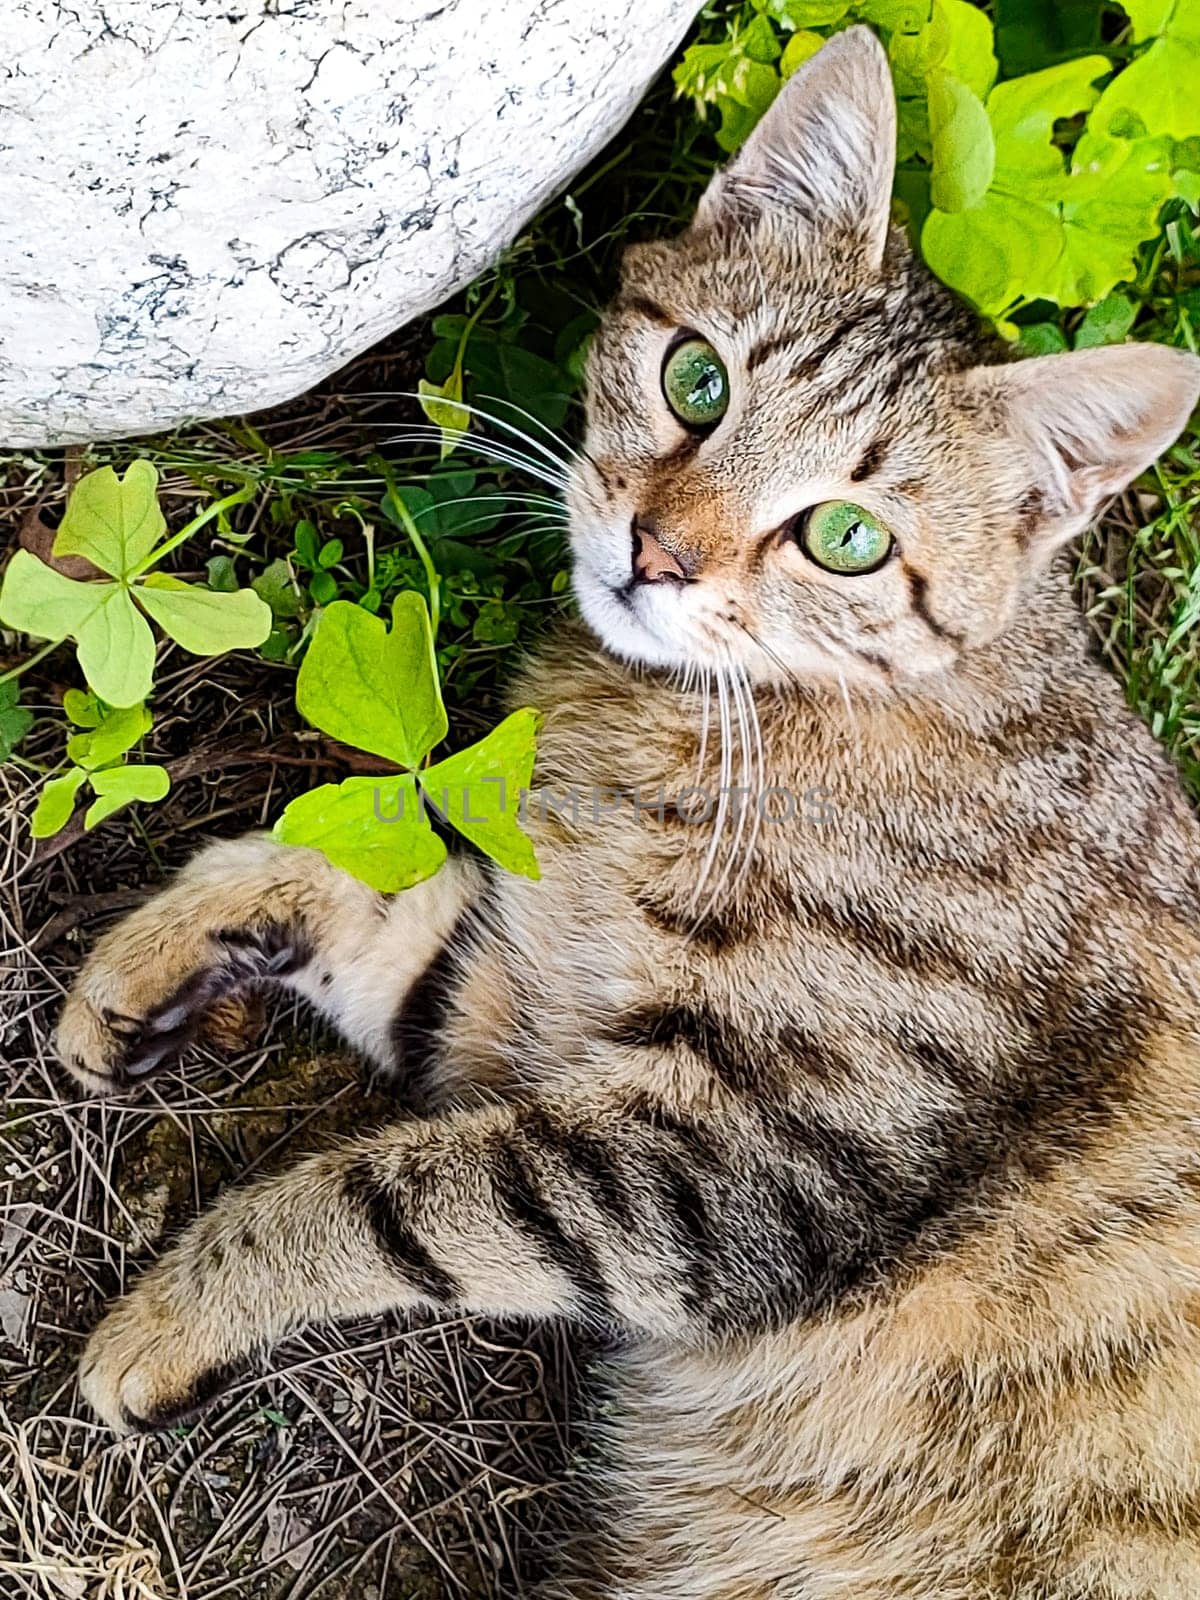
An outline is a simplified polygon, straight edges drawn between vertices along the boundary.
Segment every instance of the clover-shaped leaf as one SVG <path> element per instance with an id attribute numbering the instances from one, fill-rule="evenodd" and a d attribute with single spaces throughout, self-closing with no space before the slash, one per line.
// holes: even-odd
<path id="1" fill-rule="evenodd" d="M 134 801 L 153 802 L 163 799 L 170 789 L 170 778 L 165 768 L 158 764 L 136 765 L 131 764 L 91 773 L 88 779 L 97 797 L 85 814 L 84 828 L 90 830 L 118 810 Z"/>
<path id="2" fill-rule="evenodd" d="M 70 737 L 67 742 L 67 754 L 72 761 L 89 772 L 108 766 L 122 757 L 150 728 L 152 719 L 145 706 L 141 704 L 100 715 L 99 720 L 89 728 Z"/>
<path id="3" fill-rule="evenodd" d="M 1198 0 L 1122 0 L 1122 6 L 1130 18 L 1136 44 L 1153 41 L 1112 80 L 1097 105 L 1093 120 L 1099 131 L 1111 131 L 1115 120 L 1123 115 L 1137 120 L 1148 135 L 1166 135 L 1181 140 L 1200 134 L 1200 15 Z"/>
<path id="4" fill-rule="evenodd" d="M 528 706 L 512 713 L 478 742 L 419 773 L 418 780 L 424 793 L 454 827 L 507 870 L 536 879 L 541 876 L 531 842 L 518 825 L 521 800 L 531 781 L 540 715 Z"/>
<path id="5" fill-rule="evenodd" d="M 166 633 L 193 655 L 210 656 L 261 644 L 269 631 L 270 607 L 251 588 L 222 593 L 200 588 L 164 574 L 151 573 L 137 591 L 139 602 Z"/>
<path id="6" fill-rule="evenodd" d="M 296 703 L 304 718 L 336 739 L 382 756 L 411 771 L 446 735 L 448 723 L 438 683 L 429 616 L 424 599 L 414 591 L 404 591 L 394 602 L 391 627 L 353 602 L 337 601 L 326 608 L 298 675 Z"/>
<path id="7" fill-rule="evenodd" d="M 133 462 L 120 479 L 112 467 L 102 468 L 78 480 L 54 543 L 54 556 L 80 555 L 111 577 L 124 577 L 149 557 L 167 529 L 157 498 L 157 471 L 150 462 L 140 459 Z"/>
<path id="8" fill-rule="evenodd" d="M 517 824 L 520 799 L 532 771 L 538 717 L 529 709 L 514 713 L 481 741 L 429 768 L 420 765 L 445 737 L 448 724 L 438 681 L 429 612 L 422 595 L 410 590 L 397 596 L 390 626 L 351 602 L 334 602 L 326 608 L 299 674 L 296 703 L 306 719 L 333 737 L 384 757 L 406 771 L 377 778 L 358 777 L 320 787 L 291 802 L 275 825 L 274 836 L 284 843 L 317 848 L 332 862 L 382 892 L 396 892 L 434 874 L 445 859 L 447 850 L 429 822 L 431 808 L 501 865 L 535 878 L 538 872 L 532 846 Z"/>
<path id="9" fill-rule="evenodd" d="M 352 777 L 339 784 L 325 784 L 293 800 L 275 826 L 275 837 L 282 842 L 317 848 L 334 864 L 381 892 L 392 893 L 412 886 L 435 873 L 446 859 L 446 847 L 432 830 L 413 775 L 406 773 L 388 777 Z"/>
<path id="10" fill-rule="evenodd" d="M 64 710 L 79 730 L 67 740 L 67 754 L 72 763 L 66 772 L 50 779 L 44 784 L 31 820 L 31 832 L 35 838 L 45 838 L 59 832 L 70 819 L 78 792 L 86 781 L 97 796 L 85 814 L 84 826 L 87 831 L 133 801 L 153 802 L 162 799 L 171 788 L 168 770 L 157 764 L 126 763 L 124 757 L 149 729 L 153 719 L 143 704 L 118 709 L 101 703 L 94 694 L 71 690 L 64 697 Z"/>
<path id="11" fill-rule="evenodd" d="M 31 818 L 30 831 L 34 838 L 49 837 L 59 832 L 65 826 L 73 811 L 76 794 L 88 775 L 82 768 L 74 766 L 64 775 L 46 780 Z"/>
<path id="12" fill-rule="evenodd" d="M 80 665 L 90 685 L 110 707 L 128 708 L 144 700 L 152 687 L 155 653 L 154 635 L 140 607 L 150 614 L 170 637 L 193 654 L 210 655 L 263 643 L 271 629 L 270 608 L 252 592 L 215 593 L 160 574 L 144 575 L 175 541 L 160 542 L 166 527 L 156 495 L 157 472 L 151 463 L 139 459 L 119 478 L 110 466 L 84 476 L 75 487 L 54 543 L 53 555 L 83 557 L 108 576 L 108 580 L 85 581 L 67 577 L 26 550 L 18 550 L 9 563 L 0 592 L 0 622 L 22 632 L 53 641 L 75 639 Z"/>
<path id="13" fill-rule="evenodd" d="M 1057 124 L 1093 107 L 1100 95 L 1095 82 L 1111 70 L 1106 57 L 1091 55 L 1002 83 L 988 95 L 986 110 L 994 145 L 994 175 L 986 193 L 970 201 L 971 186 L 949 186 L 924 223 L 921 243 L 927 262 L 946 282 L 967 296 L 986 314 L 1001 315 L 1015 305 L 1043 298 L 1068 307 L 1097 300 L 1135 272 L 1138 246 L 1153 234 L 1160 205 L 1172 191 L 1169 141 L 1154 138 L 1120 139 L 1096 132 L 1089 121 L 1068 164 L 1053 141 Z M 969 199 L 966 208 L 951 210 L 946 202 Z"/>

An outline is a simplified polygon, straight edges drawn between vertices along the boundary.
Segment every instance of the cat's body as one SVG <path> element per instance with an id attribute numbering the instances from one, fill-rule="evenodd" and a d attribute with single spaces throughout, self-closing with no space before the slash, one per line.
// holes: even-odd
<path id="1" fill-rule="evenodd" d="M 898 549 L 844 587 L 852 598 L 792 655 L 777 626 L 784 606 L 841 606 L 842 582 L 787 566 L 788 593 L 766 613 L 730 585 L 702 626 L 738 615 L 754 650 L 738 661 L 722 738 L 702 691 L 616 660 L 570 629 L 529 669 L 522 696 L 546 713 L 528 822 L 543 873 L 537 884 L 462 863 L 389 903 L 306 853 L 254 839 L 215 847 L 99 945 L 67 1007 L 59 1039 L 66 1060 L 91 1088 L 124 1081 L 175 1048 L 212 997 L 248 978 L 272 976 L 305 992 L 433 1112 L 225 1198 L 100 1326 L 84 1359 L 84 1393 L 114 1426 L 164 1422 L 194 1404 L 245 1354 L 305 1320 L 413 1304 L 582 1320 L 614 1334 L 609 1407 L 590 1489 L 607 1533 L 562 1593 L 635 1600 L 1180 1600 L 1200 1593 L 1200 831 L 1164 758 L 1089 653 L 1049 549 L 1169 438 L 1197 385 L 1182 356 L 1151 352 L 1151 386 L 1115 351 L 1112 406 L 1088 396 L 1042 483 L 1001 428 L 1036 429 L 1038 396 L 1006 425 L 994 368 L 979 376 L 961 315 L 924 286 L 871 223 L 860 275 L 904 350 L 926 425 L 907 427 L 900 383 L 815 322 L 790 339 L 767 295 L 724 332 L 746 369 L 821 378 L 795 339 L 816 340 L 830 384 L 847 349 L 831 423 L 788 423 L 821 497 L 853 485 L 892 516 Z M 712 454 L 721 434 L 621 450 L 613 397 L 636 393 L 636 371 L 616 363 L 608 393 L 592 391 L 591 468 L 573 507 L 585 613 L 629 655 L 625 626 L 663 641 L 663 617 L 742 511 L 765 529 L 740 476 Z M 661 319 L 710 332 L 719 319 L 684 304 L 714 246 L 702 237 L 677 271 L 652 251 L 609 329 L 610 343 L 635 352 Z M 948 480 L 980 547 L 962 573 L 938 568 Z M 824 88 L 855 100 L 839 71 L 880 75 L 876 52 L 855 32 L 827 54 Z M 633 492 L 633 563 L 654 594 L 598 578 L 631 558 L 624 512 L 610 540 L 597 506 Z M 743 826 L 685 821 L 730 783 L 754 790 Z M 413 991 L 437 1013 L 435 1050 L 419 1059 L 409 1022 Z M 752 574 L 794 557 L 773 534 L 745 557 Z M 754 419 L 729 414 L 744 465 L 763 449 Z"/>

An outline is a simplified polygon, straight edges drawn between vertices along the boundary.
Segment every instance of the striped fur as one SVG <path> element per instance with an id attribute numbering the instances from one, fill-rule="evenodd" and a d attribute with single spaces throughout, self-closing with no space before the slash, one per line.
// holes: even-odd
<path id="1" fill-rule="evenodd" d="M 806 166 L 800 211 L 844 252 L 817 317 L 802 294 L 815 257 L 772 213 L 795 164 L 762 149 L 715 193 L 682 243 L 642 250 L 592 359 L 589 452 L 573 493 L 578 562 L 627 517 L 612 495 L 648 494 L 702 563 L 693 588 L 775 630 L 782 673 L 749 642 L 736 663 L 761 726 L 760 788 L 822 797 L 812 814 L 758 826 L 751 856 L 698 899 L 713 834 L 664 802 L 728 778 L 700 687 L 627 658 L 638 635 L 601 613 L 603 645 L 569 627 L 528 668 L 518 696 L 546 711 L 537 775 L 542 794 L 604 792 L 604 808 L 529 808 L 541 882 L 456 866 L 389 903 L 305 853 L 253 839 L 214 847 L 98 945 L 67 1004 L 58 1038 L 63 1057 L 88 1087 L 119 1086 L 169 1025 L 177 1045 L 195 1007 L 248 978 L 290 983 L 407 1083 L 427 1115 L 225 1195 L 92 1334 L 81 1370 L 84 1394 L 112 1427 L 157 1426 L 190 1409 L 250 1353 L 310 1319 L 425 1307 L 577 1321 L 608 1337 L 609 1404 L 584 1494 L 600 1529 L 546 1593 L 608 1600 L 1193 1600 L 1200 1587 L 1200 832 L 1167 762 L 1089 653 L 1052 550 L 1086 497 L 1071 468 L 992 470 L 1011 420 L 983 377 L 967 318 L 874 230 L 843 216 Z M 886 482 L 909 519 L 889 574 L 867 591 L 802 577 L 756 539 L 775 491 L 752 472 L 822 447 L 825 481 Z M 651 445 L 644 344 L 685 323 L 714 329 L 717 298 L 744 351 L 740 381 L 775 385 L 682 460 L 661 416 Z M 852 32 L 792 96 L 802 122 L 819 103 L 878 99 L 882 72 L 872 47 Z M 1156 389 L 1136 447 L 1142 454 L 1167 426 Z M 832 171 L 850 173 L 854 117 L 831 147 Z M 1127 418 L 1141 376 L 1109 374 Z M 834 672 L 814 634 L 845 649 Z M 957 494 L 961 521 L 937 534 Z"/>

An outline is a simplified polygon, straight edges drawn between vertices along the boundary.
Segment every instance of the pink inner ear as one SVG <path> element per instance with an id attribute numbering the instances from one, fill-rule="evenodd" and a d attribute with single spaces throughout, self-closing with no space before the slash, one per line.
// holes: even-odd
<path id="1" fill-rule="evenodd" d="M 1162 345 L 1130 344 L 1020 360 L 1004 365 L 976 369 L 965 377 L 970 390 L 999 409 L 1012 444 L 1025 462 L 1023 474 L 1043 497 L 1042 532 L 1055 544 L 1080 532 L 1098 515 L 1105 501 L 1125 488 L 1176 439 L 1200 397 L 1200 358 Z"/>

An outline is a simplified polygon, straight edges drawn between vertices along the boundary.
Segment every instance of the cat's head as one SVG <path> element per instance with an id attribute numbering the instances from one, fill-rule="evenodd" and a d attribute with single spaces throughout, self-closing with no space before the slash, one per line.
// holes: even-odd
<path id="1" fill-rule="evenodd" d="M 1161 346 L 1135 344 L 1005 363 L 979 339 L 974 317 L 931 278 L 889 223 L 896 113 L 887 59 L 870 30 L 855 27 L 835 37 L 788 82 L 742 152 L 709 186 L 691 227 L 676 241 L 635 246 L 626 253 L 620 290 L 596 337 L 589 360 L 587 442 L 569 491 L 576 589 L 584 615 L 609 649 L 628 659 L 658 665 L 739 664 L 758 680 L 831 678 L 876 682 L 943 669 L 1004 630 L 1048 558 L 1177 436 L 1200 392 L 1200 360 Z"/>

